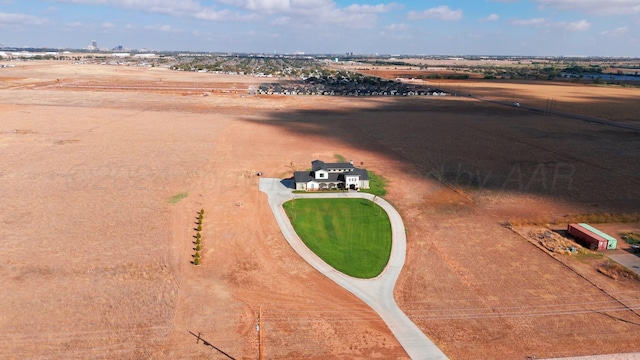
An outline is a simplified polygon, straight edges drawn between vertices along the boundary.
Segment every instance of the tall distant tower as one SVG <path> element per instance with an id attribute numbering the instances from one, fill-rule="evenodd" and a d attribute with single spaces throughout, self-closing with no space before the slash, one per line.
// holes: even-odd
<path id="1" fill-rule="evenodd" d="M 96 40 L 92 40 L 91 46 L 92 48 L 92 50 L 97 50 L 97 42 Z"/>

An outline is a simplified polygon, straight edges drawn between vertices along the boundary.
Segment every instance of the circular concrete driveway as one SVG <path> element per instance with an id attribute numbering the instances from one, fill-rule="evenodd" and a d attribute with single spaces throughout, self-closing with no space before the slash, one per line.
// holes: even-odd
<path id="1" fill-rule="evenodd" d="M 296 252 L 313 267 L 332 280 L 358 297 L 379 314 L 401 345 L 412 359 L 448 359 L 445 355 L 398 307 L 393 296 L 393 290 L 397 279 L 404 264 L 406 251 L 406 237 L 405 230 L 401 217 L 393 207 L 383 199 L 367 193 L 354 192 L 293 194 L 292 190 L 285 186 L 280 179 L 262 178 L 259 185 L 260 190 L 268 195 L 268 201 L 282 232 L 286 239 Z M 302 242 L 293 228 L 282 206 L 283 203 L 294 198 L 362 198 L 370 200 L 382 207 L 388 214 L 392 229 L 392 247 L 389 262 L 383 272 L 374 279 L 359 279 L 348 276 L 334 269 L 323 261 Z"/>

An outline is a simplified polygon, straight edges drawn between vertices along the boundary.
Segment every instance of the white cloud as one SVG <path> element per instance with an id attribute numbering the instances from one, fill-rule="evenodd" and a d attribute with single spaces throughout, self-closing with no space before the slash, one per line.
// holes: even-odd
<path id="1" fill-rule="evenodd" d="M 323 23 L 350 28 L 369 28 L 374 26 L 378 18 L 378 14 L 388 12 L 401 7 L 395 3 L 373 5 L 363 4 L 353 4 L 346 7 L 338 7 L 333 0 L 218 0 L 222 3 L 235 6 L 242 10 L 254 12 L 255 16 L 274 15 L 279 16 L 270 23 L 274 25 L 296 25 L 300 27 L 306 27 Z"/>
<path id="2" fill-rule="evenodd" d="M 4 13 L 0 12 L 0 24 L 23 25 L 41 25 L 46 23 L 47 19 L 34 16 L 30 15 L 13 13 Z"/>
<path id="3" fill-rule="evenodd" d="M 499 18 L 500 17 L 496 14 L 491 14 L 485 18 L 480 19 L 480 21 L 484 22 L 491 21 L 497 21 Z"/>
<path id="4" fill-rule="evenodd" d="M 214 7 L 203 7 L 199 1 L 191 0 L 98 0 L 57 0 L 58 2 L 63 3 L 85 4 L 110 6 L 120 8 L 136 10 L 147 12 L 179 17 L 191 17 L 206 20 L 218 20 L 235 19 L 234 15 L 225 10 L 216 11 Z"/>
<path id="5" fill-rule="evenodd" d="M 543 8 L 550 7 L 557 8 L 561 10 L 574 11 L 580 11 L 598 15 L 615 15 L 636 14 L 640 13 L 640 0 L 609 0 L 605 1 L 601 0 L 533 0 Z"/>
<path id="6" fill-rule="evenodd" d="M 575 32 L 580 31 L 585 31 L 589 29 L 590 29 L 591 25 L 592 24 L 585 20 L 580 20 L 578 21 L 566 23 L 567 22 L 561 22 L 557 23 L 557 27 L 558 26 L 565 29 L 566 30 Z"/>
<path id="7" fill-rule="evenodd" d="M 189 17 L 198 19 L 215 21 L 230 20 L 252 21 L 269 16 L 278 16 L 274 23 L 283 23 L 288 19 L 298 24 L 307 25 L 314 23 L 330 23 L 352 28 L 373 27 L 377 19 L 377 14 L 391 11 L 402 6 L 394 3 L 372 5 L 364 4 L 355 4 L 345 7 L 338 7 L 334 0 L 217 0 L 215 5 L 205 6 L 201 0 L 55 0 L 64 3 L 87 4 L 109 6 L 179 17 Z"/>
<path id="8" fill-rule="evenodd" d="M 371 5 L 367 4 L 353 4 L 346 7 L 338 7 L 333 0 L 219 0 L 221 3 L 235 6 L 243 10 L 271 15 L 275 14 L 280 16 L 272 22 L 272 24 L 281 25 L 295 23 L 305 25 L 321 23 L 329 23 L 352 28 L 356 28 L 373 27 L 377 19 L 377 14 L 388 12 L 401 7 L 401 6 L 395 3 Z"/>
<path id="9" fill-rule="evenodd" d="M 112 29 L 116 27 L 116 25 L 110 22 L 103 22 L 100 26 L 101 28 L 106 29 Z"/>
<path id="10" fill-rule="evenodd" d="M 522 26 L 539 26 L 548 24 L 548 20 L 544 18 L 534 18 L 530 19 L 517 19 L 512 21 L 511 23 L 515 25 Z"/>
<path id="11" fill-rule="evenodd" d="M 405 23 L 394 23 L 384 27 L 385 30 L 392 31 L 405 31 L 409 29 L 409 25 Z"/>
<path id="12" fill-rule="evenodd" d="M 270 25 L 275 26 L 285 26 L 290 25 L 292 20 L 291 17 L 287 16 L 285 16 L 277 18 L 270 22 Z"/>
<path id="13" fill-rule="evenodd" d="M 150 30 L 161 32 L 168 32 L 173 33 L 182 32 L 182 30 L 171 27 L 173 26 L 167 25 L 149 25 L 144 27 L 145 29 Z"/>
<path id="14" fill-rule="evenodd" d="M 334 0 L 217 0 L 222 4 L 231 5 L 244 10 L 269 14 L 278 13 L 284 14 L 315 15 L 323 16 L 333 12 L 342 12 L 373 13 L 381 13 L 388 12 L 396 8 L 402 7 L 395 3 L 371 5 L 367 4 L 353 4 L 343 8 L 338 7 Z"/>
<path id="15" fill-rule="evenodd" d="M 549 27 L 553 27 L 562 28 L 563 30 L 575 32 L 581 31 L 585 31 L 590 29 L 592 24 L 586 20 L 582 20 L 571 22 L 552 22 L 545 18 L 533 18 L 531 19 L 517 19 L 512 21 L 511 24 L 519 26 Z"/>
<path id="16" fill-rule="evenodd" d="M 309 5 L 313 6 L 315 4 L 325 2 L 323 1 L 313 1 L 303 2 L 292 0 L 219 0 L 220 3 L 231 5 L 251 11 L 257 11 L 269 13 L 282 12 L 286 12 L 291 11 L 292 7 Z"/>
<path id="17" fill-rule="evenodd" d="M 69 22 L 71 23 L 66 23 L 65 26 L 71 28 L 77 28 L 84 27 L 87 25 L 81 22 Z"/>
<path id="18" fill-rule="evenodd" d="M 356 12 L 377 13 L 385 13 L 401 7 L 400 5 L 393 3 L 388 4 L 368 5 L 353 4 L 345 8 L 346 11 Z"/>
<path id="19" fill-rule="evenodd" d="M 624 26 L 626 27 L 619 27 L 615 29 L 609 30 L 608 30 L 601 32 L 601 35 L 610 36 L 618 36 L 625 35 L 628 31 L 628 27 Z"/>
<path id="20" fill-rule="evenodd" d="M 432 8 L 422 11 L 410 11 L 408 14 L 408 18 L 411 20 L 421 20 L 429 18 L 449 21 L 454 20 L 458 20 L 462 19 L 463 15 L 463 11 L 461 9 L 453 10 L 448 7 L 443 5 L 438 7 Z"/>
<path id="21" fill-rule="evenodd" d="M 348 28 L 370 28 L 375 26 L 378 17 L 374 14 L 349 12 L 337 9 L 329 13 L 320 15 L 317 19 L 308 19 L 309 21 L 329 23 Z"/>

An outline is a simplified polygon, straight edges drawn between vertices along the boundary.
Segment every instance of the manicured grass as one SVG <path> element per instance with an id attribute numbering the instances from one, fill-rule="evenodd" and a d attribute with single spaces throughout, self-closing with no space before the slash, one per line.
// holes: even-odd
<path id="1" fill-rule="evenodd" d="M 356 278 L 372 278 L 380 274 L 388 262 L 390 256 L 392 241 L 391 227 L 389 219 L 385 211 L 373 202 L 363 199 L 298 199 L 287 202 L 283 206 L 295 230 L 302 240 L 308 247 L 328 264 L 340 272 Z"/>
<path id="2" fill-rule="evenodd" d="M 172 205 L 177 203 L 184 198 L 188 197 L 188 193 L 184 192 L 175 195 L 169 198 L 168 201 Z"/>
<path id="3" fill-rule="evenodd" d="M 377 175 L 371 171 L 367 171 L 369 176 L 369 189 L 361 189 L 362 192 L 364 192 L 379 196 L 383 196 L 387 193 L 385 187 L 386 183 L 385 179 L 381 176 Z"/>

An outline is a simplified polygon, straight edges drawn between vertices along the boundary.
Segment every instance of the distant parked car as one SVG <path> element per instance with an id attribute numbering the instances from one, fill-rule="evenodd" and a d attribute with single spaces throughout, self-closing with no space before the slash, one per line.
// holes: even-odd
<path id="1" fill-rule="evenodd" d="M 520 106 L 519 102 L 516 102 L 512 105 L 515 107 L 520 107 Z"/>

